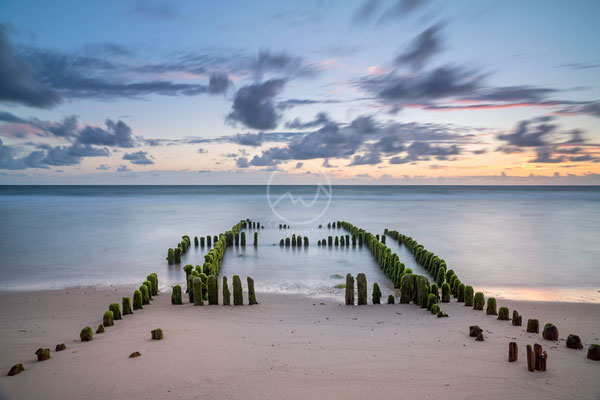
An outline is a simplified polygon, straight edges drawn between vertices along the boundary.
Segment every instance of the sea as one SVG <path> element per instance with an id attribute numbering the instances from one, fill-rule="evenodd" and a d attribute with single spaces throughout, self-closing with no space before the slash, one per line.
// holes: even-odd
<path id="1" fill-rule="evenodd" d="M 0 291 L 24 291 L 93 286 L 106 287 L 141 283 L 150 272 L 157 272 L 162 290 L 185 281 L 184 264 L 201 265 L 208 248 L 193 245 L 193 236 L 219 235 L 246 218 L 260 223 L 261 229 L 246 229 L 247 245 L 227 248 L 220 276 L 252 276 L 259 292 L 297 293 L 310 296 L 343 298 L 343 290 L 335 287 L 344 283 L 346 274 L 365 273 L 370 286 L 377 281 L 385 295 L 395 293 L 389 279 L 383 274 L 366 246 L 318 246 L 318 241 L 347 233 L 343 229 L 327 228 L 330 222 L 347 221 L 374 234 L 382 234 L 386 228 L 410 236 L 446 261 L 464 283 L 497 297 L 525 300 L 584 302 L 600 302 L 600 186 L 338 186 L 326 184 L 310 186 L 0 186 Z M 168 248 L 176 247 L 184 234 L 192 237 L 192 245 L 180 264 L 168 265 L 166 258 Z M 416 273 L 426 274 L 405 247 L 387 236 L 387 245 Z M 279 241 L 295 234 L 309 237 L 309 246 L 281 247 Z M 253 245 L 254 232 L 258 232 L 258 244 Z"/>

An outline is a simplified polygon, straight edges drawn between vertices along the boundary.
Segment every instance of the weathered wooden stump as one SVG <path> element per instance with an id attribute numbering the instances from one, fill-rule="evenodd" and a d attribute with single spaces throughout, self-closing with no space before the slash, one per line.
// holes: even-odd
<path id="1" fill-rule="evenodd" d="M 527 326 L 527 332 L 530 333 L 539 333 L 539 321 L 536 319 L 528 319 Z"/>
<path id="2" fill-rule="evenodd" d="M 156 273 L 150 273 L 152 274 L 148 275 L 147 280 L 151 282 L 151 293 L 153 296 L 159 294 L 158 289 L 158 277 Z"/>
<path id="3" fill-rule="evenodd" d="M 141 291 L 140 290 L 136 290 L 134 291 L 133 300 L 133 309 L 135 310 L 139 309 L 143 309 L 143 304 L 142 306 L 143 300 L 143 296 Z"/>
<path id="4" fill-rule="evenodd" d="M 148 288 L 145 284 L 142 284 L 139 288 L 139 289 L 142 294 L 142 304 L 144 305 L 148 305 L 150 304 Z"/>
<path id="5" fill-rule="evenodd" d="M 183 304 L 182 299 L 182 294 L 181 287 L 180 285 L 176 285 L 172 287 L 171 303 L 174 305 L 181 305 Z"/>
<path id="6" fill-rule="evenodd" d="M 122 297 L 122 303 L 123 311 L 123 315 L 126 315 L 133 314 L 132 308 L 131 305 L 131 299 L 128 297 Z"/>
<path id="7" fill-rule="evenodd" d="M 518 347 L 516 342 L 510 342 L 509 345 L 509 352 L 508 361 L 510 362 L 514 362 L 518 360 Z"/>
<path id="8" fill-rule="evenodd" d="M 83 328 L 80 333 L 80 340 L 84 342 L 89 341 L 90 341 L 93 339 L 93 335 L 92 328 L 88 326 Z M 99 325 L 102 326 L 103 329 L 103 325 Z"/>
<path id="9" fill-rule="evenodd" d="M 498 311 L 498 320 L 503 320 L 508 321 L 509 319 L 509 309 L 506 307 L 500 307 Z"/>
<path id="10" fill-rule="evenodd" d="M 254 232 L 254 241 L 253 245 L 256 247 L 258 244 L 258 232 Z"/>
<path id="11" fill-rule="evenodd" d="M 254 305 L 259 304 L 256 299 L 256 297 L 254 285 L 254 281 L 251 277 L 247 277 L 248 293 L 248 304 L 250 305 Z"/>
<path id="12" fill-rule="evenodd" d="M 350 273 L 348 273 L 346 277 L 345 297 L 345 301 L 346 305 L 354 305 L 354 279 Z"/>
<path id="13" fill-rule="evenodd" d="M 223 288 L 222 287 L 223 305 L 226 306 L 230 306 L 231 304 L 231 294 L 228 286 L 227 277 L 223 276 L 222 280 L 222 284 Z"/>
<path id="14" fill-rule="evenodd" d="M 557 328 L 554 324 L 550 323 L 547 323 L 544 327 L 542 334 L 542 335 L 545 340 L 556 341 L 557 341 L 559 337 L 559 333 Z"/>
<path id="15" fill-rule="evenodd" d="M 402 276 L 400 288 L 401 289 L 400 304 L 406 304 L 410 303 L 412 296 L 413 287 L 412 286 L 412 273 L 408 273 Z"/>
<path id="16" fill-rule="evenodd" d="M 390 294 L 388 297 L 387 304 L 395 304 L 395 298 L 394 296 Z"/>
<path id="17" fill-rule="evenodd" d="M 497 315 L 497 305 L 496 300 L 494 297 L 490 297 L 487 302 L 486 316 L 487 315 Z"/>
<path id="18" fill-rule="evenodd" d="M 582 349 L 583 345 L 581 340 L 579 336 L 571 334 L 569 334 L 566 342 L 566 346 L 567 348 L 576 349 Z"/>
<path id="19" fill-rule="evenodd" d="M 233 294 L 234 306 L 239 306 L 243 305 L 243 294 L 241 281 L 239 276 L 234 274 L 232 283 L 233 287 Z"/>
<path id="20" fill-rule="evenodd" d="M 442 294 L 441 301 L 446 303 L 449 302 L 450 302 L 450 285 L 446 282 L 442 284 L 441 288 Z"/>
<path id="21" fill-rule="evenodd" d="M 33 354 L 37 355 L 37 360 L 40 361 L 44 361 L 50 359 L 50 349 L 48 348 L 40 348 Z"/>
<path id="22" fill-rule="evenodd" d="M 109 310 L 113 312 L 114 320 L 121 320 L 122 318 L 120 309 L 120 305 L 117 303 L 111 303 L 109 306 Z"/>
<path id="23" fill-rule="evenodd" d="M 9 371 L 7 375 L 9 376 L 13 376 L 18 374 L 24 371 L 25 370 L 22 364 L 15 364 Z"/>
<path id="24" fill-rule="evenodd" d="M 474 294 L 474 290 L 472 286 L 468 285 L 464 287 L 466 288 L 465 289 L 464 298 L 465 306 L 469 306 L 471 307 L 473 306 Z"/>
<path id="25" fill-rule="evenodd" d="M 533 347 L 533 351 L 535 359 L 534 364 L 534 366 L 535 370 L 544 371 L 546 371 L 547 358 L 548 358 L 547 354 L 544 350 L 543 352 L 542 346 L 536 343 Z"/>
<path id="26" fill-rule="evenodd" d="M 161 328 L 158 328 L 151 331 L 151 336 L 152 340 L 162 340 L 164 337 L 163 332 Z"/>
<path id="27" fill-rule="evenodd" d="M 380 289 L 378 283 L 374 283 L 373 285 L 372 298 L 372 303 L 375 304 L 381 304 L 381 296 L 382 294 Z"/>
<path id="28" fill-rule="evenodd" d="M 141 356 L 141 353 L 138 351 L 134 352 L 129 355 L 129 358 L 136 358 Z"/>
<path id="29" fill-rule="evenodd" d="M 61 351 L 66 350 L 67 347 L 66 346 L 64 343 L 60 343 L 62 344 L 57 344 L 55 348 L 56 353 L 57 352 Z"/>
<path id="30" fill-rule="evenodd" d="M 360 305 L 367 305 L 367 282 L 366 275 L 363 273 L 359 273 L 356 278 L 357 284 L 357 297 L 358 299 L 357 304 Z"/>
<path id="31" fill-rule="evenodd" d="M 111 311 L 107 311 L 104 313 L 103 320 L 103 325 L 104 327 L 113 326 L 114 324 L 114 313 Z"/>
<path id="32" fill-rule="evenodd" d="M 211 275 L 209 276 L 208 277 L 208 304 L 211 305 L 218 305 L 218 279 L 215 275 Z"/>
<path id="33" fill-rule="evenodd" d="M 521 326 L 522 324 L 522 316 L 515 310 L 513 310 L 512 325 L 517 326 Z"/>
<path id="34" fill-rule="evenodd" d="M 103 324 L 100 324 L 97 329 L 96 332 L 96 334 L 104 333 L 105 331 Z"/>
<path id="35" fill-rule="evenodd" d="M 526 348 L 527 359 L 527 363 L 528 371 L 534 372 L 535 368 L 535 359 L 533 349 L 532 347 L 529 343 Z"/>
<path id="36" fill-rule="evenodd" d="M 599 361 L 600 359 L 600 345 L 596 344 L 593 344 L 589 346 L 587 354 L 587 358 L 595 361 Z"/>
<path id="37" fill-rule="evenodd" d="M 194 306 L 203 306 L 204 304 L 202 289 L 203 284 L 201 278 L 197 277 L 193 277 L 192 282 L 193 299 Z"/>
<path id="38" fill-rule="evenodd" d="M 482 292 L 477 292 L 476 294 L 475 292 L 474 298 L 473 309 L 476 310 L 483 310 L 485 304 L 485 300 L 484 295 Z"/>
<path id="39" fill-rule="evenodd" d="M 469 336 L 472 337 L 477 337 L 483 331 L 478 325 L 474 325 L 469 327 Z"/>

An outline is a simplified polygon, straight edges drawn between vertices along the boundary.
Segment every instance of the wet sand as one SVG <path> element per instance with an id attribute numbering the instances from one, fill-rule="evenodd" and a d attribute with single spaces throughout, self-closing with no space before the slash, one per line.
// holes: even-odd
<path id="1" fill-rule="evenodd" d="M 11 399 L 122 399 L 145 398 L 185 399 L 257 399 L 274 398 L 297 399 L 333 399 L 398 398 L 495 399 L 518 398 L 543 399 L 583 399 L 600 398 L 600 363 L 586 359 L 587 345 L 600 342 L 600 306 L 596 304 L 497 300 L 499 305 L 519 310 L 525 326 L 527 318 L 539 318 L 541 328 L 547 321 L 556 324 L 560 334 L 559 342 L 545 341 L 540 334 L 527 334 L 524 329 L 454 302 L 441 305 L 450 318 L 438 318 L 414 305 L 374 305 L 349 307 L 342 304 L 343 294 L 337 299 L 321 299 L 295 295 L 257 293 L 260 305 L 239 307 L 170 305 L 170 291 L 157 295 L 151 304 L 107 328 L 106 333 L 95 335 L 93 342 L 81 343 L 78 336 L 82 327 L 89 325 L 95 330 L 109 304 L 132 294 L 133 288 L 73 288 L 65 290 L 0 294 L 0 386 Z M 547 372 L 527 372 L 525 345 L 541 343 L 549 356 Z M 579 334 L 586 347 L 582 350 L 566 349 L 565 340 L 569 333 Z M 468 336 L 468 326 L 477 324 L 484 329 L 485 342 L 478 342 Z M 517 341 L 519 348 L 519 362 L 507 363 L 509 341 Z M 39 346 L 51 348 L 51 360 L 37 363 L 34 353 Z M 5 376 L 11 365 L 21 362 L 26 370 L 13 378 Z M 150 330 L 161 327 L 165 333 L 164 341 L 151 341 Z M 65 342 L 67 350 L 55 353 L 54 346 Z M 137 350 L 143 355 L 131 360 L 128 355 Z"/>

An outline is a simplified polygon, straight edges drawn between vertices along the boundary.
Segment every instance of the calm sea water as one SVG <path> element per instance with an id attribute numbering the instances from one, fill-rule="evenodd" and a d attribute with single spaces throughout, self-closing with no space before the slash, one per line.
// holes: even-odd
<path id="1" fill-rule="evenodd" d="M 150 272 L 157 272 L 164 287 L 184 281 L 185 275 L 180 265 L 168 266 L 165 259 L 167 248 L 176 246 L 182 235 L 215 235 L 228 229 L 241 219 L 249 218 L 260 221 L 266 228 L 259 231 L 259 246 L 252 247 L 253 230 L 248 230 L 248 246 L 228 249 L 221 275 L 253 276 L 258 290 L 306 293 L 314 295 L 338 295 L 333 285 L 344 282 L 333 275 L 365 272 L 370 282 L 379 282 L 387 295 L 392 289 L 366 248 L 323 248 L 317 246 L 317 240 L 346 232 L 317 228 L 329 221 L 346 220 L 373 233 L 382 233 L 386 227 L 412 236 L 430 250 L 443 257 L 465 282 L 490 293 L 515 298 L 600 302 L 600 187 L 594 187 L 334 186 L 330 188 L 307 186 L 227 186 L 0 186 L 0 290 L 17 290 L 58 288 L 83 285 L 118 285 L 139 282 Z M 279 240 L 294 233 L 309 236 L 309 248 L 279 248 Z M 425 273 L 414 262 L 411 254 L 388 238 L 388 243 L 406 265 L 418 272 Z M 181 263 L 201 264 L 206 249 L 192 247 Z M 278 229 L 280 223 L 290 223 L 293 228 L 285 231 Z"/>

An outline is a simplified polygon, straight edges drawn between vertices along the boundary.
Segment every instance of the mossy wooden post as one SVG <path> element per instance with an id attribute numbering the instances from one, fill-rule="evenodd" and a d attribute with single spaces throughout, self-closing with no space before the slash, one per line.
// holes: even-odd
<path id="1" fill-rule="evenodd" d="M 215 275 L 211 275 L 209 276 L 208 277 L 208 304 L 211 305 L 218 305 L 218 279 Z"/>
<path id="2" fill-rule="evenodd" d="M 306 248 L 307 247 L 309 246 L 309 240 L 307 236 L 304 236 L 303 240 L 303 244 Z"/>
<path id="3" fill-rule="evenodd" d="M 542 334 L 543 338 L 546 340 L 554 341 L 558 341 L 559 337 L 559 333 L 557 328 L 554 324 L 550 323 L 547 323 L 544 327 Z"/>
<path id="4" fill-rule="evenodd" d="M 171 303 L 174 305 L 181 305 L 183 304 L 182 299 L 182 294 L 181 287 L 180 285 L 176 285 L 172 287 Z"/>
<path id="5" fill-rule="evenodd" d="M 33 354 L 37 355 L 37 360 L 40 361 L 44 361 L 50 359 L 50 349 L 48 348 L 40 348 Z"/>
<path id="6" fill-rule="evenodd" d="M 163 333 L 161 328 L 158 328 L 151 331 L 151 336 L 152 340 L 162 340 L 164 337 Z"/>
<path id="7" fill-rule="evenodd" d="M 469 306 L 471 307 L 473 306 L 474 294 L 474 290 L 472 286 L 468 285 L 466 287 L 465 285 L 464 298 L 465 306 Z"/>
<path id="8" fill-rule="evenodd" d="M 484 294 L 481 292 L 476 292 L 474 296 L 474 300 L 473 309 L 476 310 L 482 310 L 484 309 L 485 301 Z"/>
<path id="9" fill-rule="evenodd" d="M 526 348 L 527 359 L 527 363 L 528 371 L 534 372 L 535 368 L 535 360 L 532 346 L 529 343 Z"/>
<path id="10" fill-rule="evenodd" d="M 233 290 L 233 294 L 234 306 L 239 306 L 243 305 L 243 294 L 241 280 L 239 276 L 238 275 L 234 275 L 232 280 Z"/>
<path id="11" fill-rule="evenodd" d="M 588 349 L 586 358 L 591 360 L 598 361 L 600 360 L 600 345 L 598 344 L 591 344 Z"/>
<path id="12" fill-rule="evenodd" d="M 506 307 L 500 307 L 498 311 L 498 320 L 503 320 L 508 321 L 509 319 L 509 309 Z"/>
<path id="13" fill-rule="evenodd" d="M 152 296 L 158 295 L 158 278 L 156 273 L 150 273 L 152 274 L 148 275 L 147 280 L 151 282 L 151 292 Z"/>
<path id="14" fill-rule="evenodd" d="M 367 305 L 367 282 L 366 275 L 363 273 L 359 273 L 356 278 L 357 284 L 357 297 L 358 299 L 357 304 L 360 305 Z"/>
<path id="15" fill-rule="evenodd" d="M 195 247 L 198 247 L 199 245 L 199 241 L 197 235 L 196 237 L 195 235 L 194 240 Z"/>
<path id="16" fill-rule="evenodd" d="M 122 299 L 123 315 L 126 315 L 133 314 L 133 312 L 131 306 L 131 299 L 128 297 L 123 297 Z"/>
<path id="17" fill-rule="evenodd" d="M 431 311 L 432 314 L 437 315 L 441 313 L 441 310 L 438 304 L 436 303 L 437 304 L 433 304 L 430 311 Z"/>
<path id="18" fill-rule="evenodd" d="M 465 285 L 461 283 L 458 286 L 458 302 L 465 302 Z"/>
<path id="19" fill-rule="evenodd" d="M 104 313 L 103 320 L 103 325 L 104 327 L 113 326 L 114 324 L 114 315 L 112 311 L 107 311 Z"/>
<path id="20" fill-rule="evenodd" d="M 248 293 L 248 303 L 249 305 L 253 305 L 258 304 L 256 297 L 254 286 L 254 281 L 251 277 L 247 277 Z"/>
<path id="21" fill-rule="evenodd" d="M 194 277 L 192 280 L 192 287 L 194 303 L 194 306 L 203 306 L 204 304 L 202 292 L 202 280 L 198 277 Z"/>
<path id="22" fill-rule="evenodd" d="M 530 333 L 539 333 L 539 323 L 538 319 L 528 319 L 527 326 L 527 332 Z"/>
<path id="23" fill-rule="evenodd" d="M 92 328 L 88 326 L 82 329 L 80 333 L 80 340 L 84 342 L 89 341 L 90 341 L 93 339 L 93 335 Z"/>
<path id="24" fill-rule="evenodd" d="M 245 232 L 241 232 L 241 237 L 240 242 L 241 246 L 246 246 L 246 236 Z"/>
<path id="25" fill-rule="evenodd" d="M 227 277 L 223 276 L 222 280 L 222 284 L 223 288 L 222 287 L 223 305 L 226 306 L 230 306 L 231 304 L 231 294 L 228 286 Z"/>
<path id="26" fill-rule="evenodd" d="M 346 277 L 345 298 L 345 304 L 348 305 L 354 305 L 354 279 L 353 277 L 349 272 Z"/>
<path id="27" fill-rule="evenodd" d="M 148 299 L 149 301 L 153 300 L 152 295 L 152 283 L 149 281 L 147 280 L 143 282 L 143 286 L 144 285 L 147 287 L 148 291 Z"/>
<path id="28" fill-rule="evenodd" d="M 212 246 L 211 242 L 212 240 L 211 236 L 207 236 L 206 238 L 207 246 L 210 247 Z"/>
<path id="29" fill-rule="evenodd" d="M 390 294 L 388 297 L 387 304 L 395 304 L 395 298 L 394 296 Z"/>
<path id="30" fill-rule="evenodd" d="M 254 242 L 253 244 L 256 248 L 258 244 L 258 232 L 254 232 Z"/>
<path id="31" fill-rule="evenodd" d="M 412 274 L 408 273 L 402 277 L 400 286 L 401 292 L 400 303 L 402 304 L 406 304 L 410 303 L 412 296 Z"/>
<path id="32" fill-rule="evenodd" d="M 175 263 L 175 254 L 173 249 L 171 248 L 168 249 L 167 260 L 169 265 L 171 265 Z"/>
<path id="33" fill-rule="evenodd" d="M 288 237 L 289 238 L 285 238 L 285 245 L 286 247 L 290 247 L 290 238 Z"/>
<path id="34" fill-rule="evenodd" d="M 280 247 L 283 247 L 285 242 L 284 239 L 281 239 L 279 243 Z"/>
<path id="35" fill-rule="evenodd" d="M 488 315 L 497 315 L 497 305 L 496 300 L 494 297 L 490 297 L 487 302 L 487 306 L 486 313 Z"/>
<path id="36" fill-rule="evenodd" d="M 145 284 L 142 284 L 139 288 L 142 294 L 142 304 L 145 305 L 149 305 L 150 303 L 149 297 L 148 288 Z"/>
<path id="37" fill-rule="evenodd" d="M 205 247 L 205 237 L 200 237 L 200 245 L 201 247 Z"/>
<path id="38" fill-rule="evenodd" d="M 10 376 L 14 376 L 24 371 L 25 369 L 23 365 L 19 363 L 12 366 L 7 375 Z"/>
<path id="39" fill-rule="evenodd" d="M 175 263 L 179 264 L 181 261 L 181 249 L 182 248 L 178 247 L 174 249 L 174 259 Z"/>
<path id="40" fill-rule="evenodd" d="M 508 361 L 510 362 L 514 362 L 518 360 L 518 347 L 516 342 L 510 342 L 509 345 L 509 352 Z"/>
<path id="41" fill-rule="evenodd" d="M 328 236 L 328 240 L 327 242 L 329 247 L 331 247 L 333 244 L 333 240 L 332 236 Z"/>
<path id="42" fill-rule="evenodd" d="M 446 282 L 441 285 L 442 292 L 441 301 L 446 303 L 449 302 L 450 302 L 450 285 Z"/>
<path id="43" fill-rule="evenodd" d="M 380 304 L 381 302 L 381 296 L 382 294 L 380 289 L 378 283 L 374 283 L 373 285 L 372 298 L 372 303 L 375 304 Z"/>
<path id="44" fill-rule="evenodd" d="M 122 318 L 121 314 L 120 305 L 117 303 L 111 303 L 109 306 L 109 310 L 113 312 L 114 320 L 121 320 Z"/>
<path id="45" fill-rule="evenodd" d="M 516 310 L 513 310 L 512 325 L 517 326 L 521 326 L 522 324 L 522 318 Z"/>
<path id="46" fill-rule="evenodd" d="M 140 290 L 136 290 L 134 291 L 133 300 L 133 308 L 134 310 L 143 309 L 143 295 L 141 291 Z"/>
<path id="47" fill-rule="evenodd" d="M 334 244 L 336 247 L 339 246 L 339 238 L 340 237 L 336 236 L 334 242 Z"/>
<path id="48" fill-rule="evenodd" d="M 430 293 L 427 297 L 427 308 L 430 312 L 431 310 L 433 305 L 436 304 L 438 300 L 436 295 L 432 293 Z"/>

